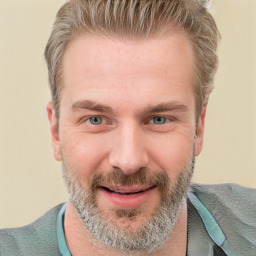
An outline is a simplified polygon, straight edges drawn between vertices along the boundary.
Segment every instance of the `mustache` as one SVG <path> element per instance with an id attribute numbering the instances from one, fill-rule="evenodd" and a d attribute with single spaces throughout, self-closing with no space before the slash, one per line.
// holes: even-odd
<path id="1" fill-rule="evenodd" d="M 122 186 L 134 186 L 138 185 L 143 186 L 156 186 L 162 190 L 169 187 L 170 181 L 169 177 L 167 175 L 164 171 L 152 172 L 154 171 L 147 169 L 149 168 L 142 168 L 136 172 L 128 175 L 123 173 L 121 169 L 117 168 L 116 168 L 104 174 L 103 173 L 99 173 L 92 176 L 89 182 L 91 190 L 95 191 L 100 187 L 104 185 L 111 184 Z"/>

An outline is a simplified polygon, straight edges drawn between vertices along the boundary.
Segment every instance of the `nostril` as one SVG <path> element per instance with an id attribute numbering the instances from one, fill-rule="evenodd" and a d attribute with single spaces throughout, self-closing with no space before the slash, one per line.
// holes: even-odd
<path id="1" fill-rule="evenodd" d="M 147 157 L 143 158 L 133 157 L 132 159 L 131 156 L 129 162 L 128 159 L 115 159 L 115 161 L 112 157 L 109 162 L 112 167 L 112 168 L 119 169 L 125 174 L 128 175 L 135 173 L 144 168 L 147 168 L 148 166 L 148 162 L 149 162 Z"/>
<path id="2" fill-rule="evenodd" d="M 120 136 L 118 140 L 112 145 L 114 145 L 110 153 L 109 158 L 109 163 L 113 168 L 117 168 L 121 169 L 123 173 L 128 174 L 136 173 L 139 169 L 148 167 L 149 157 L 144 143 L 138 134 L 134 134 L 134 132 L 129 129 L 130 134 L 125 136 Z"/>

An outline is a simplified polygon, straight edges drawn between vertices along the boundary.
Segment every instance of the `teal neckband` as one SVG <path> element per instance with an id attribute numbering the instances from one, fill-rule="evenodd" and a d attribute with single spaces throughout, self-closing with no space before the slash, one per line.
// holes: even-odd
<path id="1" fill-rule="evenodd" d="M 196 209 L 200 216 L 208 232 L 208 233 L 213 240 L 218 246 L 222 246 L 225 240 L 225 237 L 220 227 L 214 218 L 208 210 L 194 194 L 190 193 L 189 195 L 189 199 Z"/>
<path id="2" fill-rule="evenodd" d="M 57 232 L 58 246 L 62 256 L 71 256 L 71 254 L 66 243 L 64 228 L 64 220 L 66 209 L 67 203 L 63 205 L 58 215 L 57 224 Z"/>
<path id="3" fill-rule="evenodd" d="M 227 256 L 233 256 L 232 252 L 227 252 L 223 245 L 225 241 L 227 244 L 227 241 L 224 234 L 222 230 L 215 219 L 205 206 L 202 203 L 193 193 L 188 193 L 188 197 L 191 203 L 193 204 L 202 220 L 207 231 L 212 240 L 225 252 Z"/>

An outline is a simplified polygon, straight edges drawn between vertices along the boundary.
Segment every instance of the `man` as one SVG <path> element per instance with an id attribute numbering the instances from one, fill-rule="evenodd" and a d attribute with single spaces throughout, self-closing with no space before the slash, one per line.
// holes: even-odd
<path id="1" fill-rule="evenodd" d="M 213 79 L 217 66 L 216 48 L 219 36 L 213 17 L 195 0 L 71 0 L 60 9 L 45 51 L 48 68 L 52 100 L 47 106 L 55 159 L 62 162 L 63 177 L 70 196 L 68 203 L 56 207 L 32 224 L 22 228 L 1 230 L 0 255 L 160 255 L 188 255 L 195 256 L 218 255 L 256 255 L 256 236 L 255 191 L 234 185 L 207 186 L 191 184 L 195 158 L 202 151 L 204 124 L 208 98 L 213 86 Z"/>

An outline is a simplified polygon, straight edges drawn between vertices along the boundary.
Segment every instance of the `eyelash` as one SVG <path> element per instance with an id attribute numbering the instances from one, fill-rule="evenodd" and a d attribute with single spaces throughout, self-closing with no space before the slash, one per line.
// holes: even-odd
<path id="1" fill-rule="evenodd" d="M 81 123 L 85 123 L 86 122 L 91 120 L 89 119 L 96 118 L 101 118 L 103 123 L 104 121 L 108 124 L 112 124 L 111 123 L 106 117 L 102 116 L 92 115 L 93 116 L 88 116 L 81 119 L 80 121 Z M 99 125 L 101 125 L 100 123 Z"/>
<path id="2" fill-rule="evenodd" d="M 159 115 L 155 115 L 157 116 L 152 116 L 148 119 L 147 123 L 150 123 L 151 120 L 152 122 L 154 118 L 165 118 L 166 120 L 165 124 L 166 123 L 177 121 L 177 118 L 176 118 L 172 116 L 167 116 Z M 153 122 L 152 124 L 154 124 Z"/>
<path id="3" fill-rule="evenodd" d="M 154 122 L 153 121 L 154 118 L 165 118 L 166 120 L 166 122 L 161 125 L 163 125 L 164 124 L 171 122 L 177 121 L 177 118 L 176 118 L 172 116 L 165 116 L 159 115 L 155 115 L 153 116 L 152 116 L 148 118 L 147 119 L 144 123 L 145 124 L 155 124 Z M 112 124 L 110 120 L 107 118 L 103 116 L 91 115 L 93 116 L 88 116 L 83 118 L 78 122 L 83 123 L 84 123 L 88 121 L 90 121 L 91 118 L 101 118 L 102 120 L 102 122 L 104 122 L 109 125 L 111 125 Z M 102 125 L 102 123 L 101 123 L 98 125 Z M 157 124 L 155 125 L 160 125 L 162 124 Z M 93 125 L 92 122 L 91 125 Z M 95 126 L 97 126 L 96 123 Z"/>

